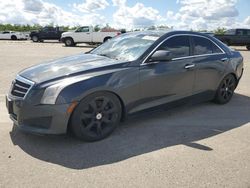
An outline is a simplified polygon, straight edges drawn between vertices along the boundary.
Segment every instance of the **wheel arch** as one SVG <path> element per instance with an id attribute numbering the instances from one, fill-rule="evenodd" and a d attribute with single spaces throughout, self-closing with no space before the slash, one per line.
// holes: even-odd
<path id="1" fill-rule="evenodd" d="M 230 75 L 230 74 L 234 76 L 236 83 L 236 87 L 238 85 L 239 81 L 239 80 L 234 72 L 230 72 L 232 73 L 227 74 L 225 77 L 228 75 Z"/>
<path id="2" fill-rule="evenodd" d="M 105 42 L 113 37 L 109 36 L 106 36 L 103 40 L 103 42 Z"/>

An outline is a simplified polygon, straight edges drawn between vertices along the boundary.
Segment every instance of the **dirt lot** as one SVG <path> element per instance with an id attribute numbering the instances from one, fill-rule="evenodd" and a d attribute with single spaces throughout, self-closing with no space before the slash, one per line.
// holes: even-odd
<path id="1" fill-rule="evenodd" d="M 244 57 L 245 63 L 245 71 L 242 79 L 231 102 L 223 106 L 207 103 L 196 105 L 192 107 L 183 106 L 172 110 L 159 112 L 146 117 L 142 115 L 123 123 L 112 136 L 100 142 L 90 143 L 84 143 L 67 136 L 59 136 L 53 137 L 28 135 L 11 128 L 12 124 L 8 117 L 5 107 L 4 95 L 8 90 L 10 83 L 18 71 L 26 67 L 46 60 L 90 50 L 87 46 L 68 48 L 58 43 L 32 43 L 28 41 L 0 41 L 0 154 L 0 187 L 117 187 L 238 187 L 250 188 L 250 65 L 250 52 L 238 47 Z"/>

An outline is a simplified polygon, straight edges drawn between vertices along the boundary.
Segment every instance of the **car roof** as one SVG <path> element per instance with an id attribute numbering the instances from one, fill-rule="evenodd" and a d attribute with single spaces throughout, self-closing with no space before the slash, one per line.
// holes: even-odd
<path id="1" fill-rule="evenodd" d="M 139 31 L 128 33 L 126 34 L 132 35 L 136 35 L 134 36 L 141 35 L 146 35 L 162 37 L 163 36 L 179 34 L 190 35 L 197 35 L 206 37 L 208 36 L 207 33 L 203 33 L 191 31 L 177 30 L 149 30 L 145 31 Z"/>

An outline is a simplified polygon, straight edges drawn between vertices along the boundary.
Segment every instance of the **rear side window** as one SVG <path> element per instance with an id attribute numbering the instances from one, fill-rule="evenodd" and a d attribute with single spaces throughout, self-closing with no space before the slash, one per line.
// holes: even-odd
<path id="1" fill-rule="evenodd" d="M 178 58 L 183 57 L 190 56 L 190 48 L 189 37 L 187 36 L 175 36 L 177 37 L 173 37 L 165 41 L 159 48 L 161 50 L 166 50 L 172 52 L 173 56 L 173 58 Z"/>
<path id="2" fill-rule="evenodd" d="M 237 30 L 236 35 L 243 35 L 244 34 L 244 30 Z"/>
<path id="3" fill-rule="evenodd" d="M 193 37 L 194 49 L 194 55 L 201 55 L 217 53 L 222 53 L 222 51 L 213 43 L 209 40 L 205 38 L 201 37 Z"/>
<path id="4" fill-rule="evenodd" d="M 237 30 L 234 29 L 230 29 L 232 30 L 227 30 L 225 34 L 228 35 L 235 35 L 235 31 Z"/>

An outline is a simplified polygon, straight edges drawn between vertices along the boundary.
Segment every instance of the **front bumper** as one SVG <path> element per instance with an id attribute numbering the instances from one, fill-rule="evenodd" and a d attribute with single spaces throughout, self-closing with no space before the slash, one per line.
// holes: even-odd
<path id="1" fill-rule="evenodd" d="M 23 131 L 28 132 L 39 134 L 63 134 L 67 132 L 67 127 L 70 116 L 70 114 L 67 114 L 67 110 L 70 104 L 50 105 L 31 105 L 28 101 L 15 99 L 7 95 L 6 98 L 6 106 L 11 119 L 18 128 Z"/>

